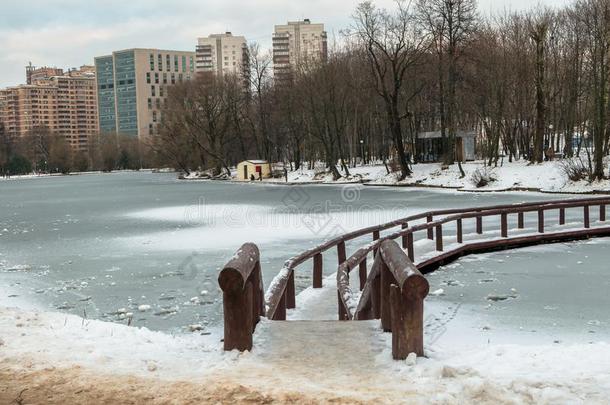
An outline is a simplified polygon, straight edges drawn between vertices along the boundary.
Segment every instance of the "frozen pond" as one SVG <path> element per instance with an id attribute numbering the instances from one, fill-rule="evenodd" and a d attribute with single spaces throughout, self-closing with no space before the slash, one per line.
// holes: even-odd
<path id="1" fill-rule="evenodd" d="M 415 212 L 437 208 L 462 207 L 550 199 L 556 196 L 528 194 L 477 194 L 433 191 L 405 188 L 368 188 L 360 186 L 325 186 L 289 187 L 273 185 L 177 181 L 174 174 L 118 173 L 16 180 L 0 182 L 0 287 L 0 303 L 29 303 L 90 318 L 126 323 L 124 312 L 134 313 L 132 324 L 172 332 L 185 331 L 188 324 L 201 324 L 213 329 L 220 324 L 221 297 L 216 280 L 219 269 L 243 242 L 256 242 L 261 249 L 264 280 L 266 286 L 287 258 L 340 233 L 406 216 Z M 431 299 L 462 303 L 462 307 L 482 317 L 482 325 L 489 323 L 484 317 L 519 324 L 519 314 L 525 313 L 542 327 L 561 327 L 563 316 L 577 320 L 586 334 L 598 332 L 608 322 L 602 310 L 585 314 L 581 300 L 596 296 L 585 304 L 607 309 L 607 280 L 602 273 L 604 263 L 601 257 L 594 259 L 594 254 L 608 247 L 600 243 L 571 246 L 572 255 L 565 246 L 492 255 L 488 261 L 466 260 L 444 269 L 430 278 L 433 289 L 444 288 L 445 295 Z M 311 271 L 308 264 L 297 273 L 297 289 L 311 285 Z M 336 259 L 333 253 L 325 256 L 325 274 L 335 273 Z M 517 296 L 503 301 L 488 301 L 489 294 Z M 562 291 L 571 286 L 569 294 L 552 296 L 550 286 Z M 592 272 L 592 276 L 570 277 L 579 271 Z M 581 290 L 573 282 L 581 279 L 587 280 Z M 585 260 L 587 265 L 567 264 Z"/>

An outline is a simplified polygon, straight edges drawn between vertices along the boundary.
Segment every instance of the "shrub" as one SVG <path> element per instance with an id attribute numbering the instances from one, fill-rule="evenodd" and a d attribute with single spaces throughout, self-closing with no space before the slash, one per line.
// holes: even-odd
<path id="1" fill-rule="evenodd" d="M 584 180 L 590 177 L 591 173 L 589 168 L 583 161 L 579 156 L 578 158 L 568 159 L 561 162 L 561 166 L 563 173 L 567 176 L 569 180 L 576 182 L 579 181 Z"/>
<path id="2" fill-rule="evenodd" d="M 484 166 L 479 168 L 478 168 L 472 173 L 471 177 L 471 181 L 474 186 L 478 188 L 484 187 L 496 181 L 495 173 L 494 173 L 493 169 L 488 166 Z"/>

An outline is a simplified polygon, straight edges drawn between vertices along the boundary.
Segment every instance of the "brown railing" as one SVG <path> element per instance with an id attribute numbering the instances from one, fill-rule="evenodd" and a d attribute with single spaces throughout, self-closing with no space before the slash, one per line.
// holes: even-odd
<path id="1" fill-rule="evenodd" d="M 264 316 L 264 302 L 259 251 L 256 245 L 246 242 L 236 253 L 219 274 L 218 282 L 223 292 L 224 326 L 224 350 L 229 351 L 235 349 L 242 351 L 252 349 L 252 334 L 257 324 L 260 320 L 260 316 Z"/>
<path id="2" fill-rule="evenodd" d="M 273 280 L 266 294 L 267 309 L 266 314 L 269 319 L 278 320 L 286 320 L 286 309 L 293 309 L 295 305 L 295 295 L 294 272 L 296 268 L 309 260 L 313 258 L 313 288 L 322 288 L 323 260 L 323 254 L 336 247 L 339 266 L 346 260 L 346 243 L 353 240 L 367 235 L 371 235 L 372 244 L 360 249 L 352 256 L 351 261 L 357 261 L 354 265 L 360 267 L 362 288 L 366 279 L 366 257 L 369 252 L 377 249 L 380 242 L 386 239 L 396 239 L 401 238 L 403 248 L 408 249 L 409 257 L 413 258 L 413 233 L 418 230 L 425 229 L 428 239 L 433 240 L 435 231 L 442 233 L 442 226 L 449 221 L 442 222 L 446 216 L 455 215 L 471 214 L 470 218 L 475 218 L 477 233 L 483 234 L 483 218 L 499 210 L 506 210 L 507 215 L 518 207 L 523 213 L 531 211 L 544 211 L 552 209 L 553 204 L 562 203 L 568 204 L 563 209 L 563 219 L 565 223 L 565 209 L 571 204 L 573 206 L 586 205 L 590 206 L 603 205 L 603 213 L 599 210 L 605 221 L 605 207 L 608 203 L 609 198 L 589 198 L 568 200 L 559 202 L 538 202 L 515 204 L 509 204 L 469 208 L 438 210 L 424 212 L 383 224 L 369 227 L 342 235 L 304 252 L 286 261 L 283 268 Z M 400 226 L 401 230 L 384 237 L 380 237 L 380 233 Z M 455 220 L 458 233 L 462 239 L 462 221 Z M 410 223 L 424 219 L 426 223 L 410 227 Z M 438 248 L 442 248 L 443 238 L 437 238 Z M 523 215 L 519 215 L 519 224 L 523 228 Z M 433 220 L 439 217 L 444 217 L 440 222 Z"/>

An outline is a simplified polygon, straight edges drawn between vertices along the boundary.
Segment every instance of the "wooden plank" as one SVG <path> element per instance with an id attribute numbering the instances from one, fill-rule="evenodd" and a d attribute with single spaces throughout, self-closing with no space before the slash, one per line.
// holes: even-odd
<path id="1" fill-rule="evenodd" d="M 507 215 L 508 214 L 505 213 L 501 214 L 501 236 L 505 238 L 508 237 L 508 226 Z"/>
<path id="2" fill-rule="evenodd" d="M 476 217 L 476 232 L 477 234 L 481 234 L 483 233 L 483 229 L 482 218 L 480 215 Z"/>
<path id="3" fill-rule="evenodd" d="M 402 238 L 402 245 L 403 249 L 407 249 L 408 245 L 408 239 L 407 235 L 403 235 Z M 402 225 L 402 229 L 408 229 L 408 223 L 403 223 Z"/>
<path id="4" fill-rule="evenodd" d="M 459 219 L 458 218 L 456 228 L 457 226 L 457 243 L 463 243 L 463 223 L 462 219 Z M 413 260 L 412 257 L 411 260 Z"/>
<path id="5" fill-rule="evenodd" d="M 545 223 L 544 215 L 544 211 L 543 209 L 539 209 L 538 212 L 538 232 L 540 233 L 544 233 Z"/>
<path id="6" fill-rule="evenodd" d="M 434 237 L 432 228 L 428 228 L 427 233 L 427 237 L 429 240 L 433 240 Z M 427 221 L 427 223 L 429 223 L 433 221 L 433 215 L 427 215 L 426 219 Z"/>
<path id="7" fill-rule="evenodd" d="M 391 284 L 395 282 L 391 273 L 386 264 L 382 262 L 380 272 L 381 279 L 380 286 L 380 299 L 381 319 L 382 329 L 386 332 L 391 332 L 391 321 L 390 298 L 390 288 Z"/>
<path id="8" fill-rule="evenodd" d="M 414 261 L 415 260 L 414 251 L 414 238 L 412 233 L 408 233 L 410 234 L 407 234 L 407 247 L 408 257 L 409 257 L 411 261 Z"/>
<path id="9" fill-rule="evenodd" d="M 599 208 L 599 219 L 601 222 L 605 222 L 606 220 L 606 206 L 605 204 L 601 204 Z"/>
<path id="10" fill-rule="evenodd" d="M 518 215 L 518 229 L 524 229 L 524 212 L 519 212 Z"/>
<path id="11" fill-rule="evenodd" d="M 280 299 L 274 315 L 272 320 L 286 320 L 286 297 L 285 293 L 283 293 Z"/>

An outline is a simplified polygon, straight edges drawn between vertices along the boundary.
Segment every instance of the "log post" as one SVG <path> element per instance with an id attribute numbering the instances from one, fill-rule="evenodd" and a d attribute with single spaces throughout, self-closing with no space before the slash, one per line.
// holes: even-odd
<path id="1" fill-rule="evenodd" d="M 278 304 L 277 308 L 273 317 L 273 320 L 277 320 L 284 321 L 286 320 L 286 291 L 284 291 Z"/>
<path id="2" fill-rule="evenodd" d="M 463 222 L 461 218 L 457 220 L 457 226 L 456 224 L 457 230 L 457 243 L 463 243 Z"/>
<path id="3" fill-rule="evenodd" d="M 414 253 L 414 237 L 412 231 L 411 233 L 407 234 L 407 248 L 408 256 L 412 262 L 415 260 Z"/>
<path id="4" fill-rule="evenodd" d="M 264 315 L 265 313 L 264 292 L 262 286 L 261 270 L 260 266 L 260 262 L 256 262 L 252 275 L 253 295 L 252 306 L 253 304 L 253 321 L 255 326 L 260 320 L 260 316 Z"/>
<path id="5" fill-rule="evenodd" d="M 347 321 L 348 319 L 347 312 L 345 308 L 341 298 L 340 291 L 337 291 L 338 297 L 338 320 L 341 321 Z"/>
<path id="6" fill-rule="evenodd" d="M 313 288 L 316 289 L 322 288 L 323 284 L 322 280 L 323 276 L 323 258 L 321 252 L 315 255 L 313 260 L 314 264 L 313 271 Z"/>
<path id="7" fill-rule="evenodd" d="M 502 213 L 501 216 L 501 235 L 503 238 L 507 238 L 508 236 L 508 234 L 507 213 Z"/>
<path id="8" fill-rule="evenodd" d="M 381 319 L 382 329 L 386 332 L 391 332 L 391 321 L 390 298 L 390 287 L 393 282 L 395 282 L 386 264 L 382 263 L 380 268 L 381 278 L 381 295 L 380 293 Z"/>
<path id="9" fill-rule="evenodd" d="M 584 228 L 590 228 L 590 214 L 589 205 L 584 205 L 583 209 L 584 219 Z"/>
<path id="10" fill-rule="evenodd" d="M 407 354 L 412 352 L 421 357 L 424 355 L 424 339 L 423 335 L 424 327 L 424 300 L 428 290 L 423 291 L 420 287 L 415 287 L 409 288 L 406 284 L 403 288 L 402 294 L 404 317 L 406 325 L 407 334 L 406 349 Z"/>
<path id="11" fill-rule="evenodd" d="M 359 277 L 360 291 L 363 291 L 367 280 L 367 261 L 366 256 L 363 261 L 359 264 Z"/>
<path id="12" fill-rule="evenodd" d="M 342 241 L 337 246 L 338 264 L 341 265 L 342 263 L 346 261 L 346 252 L 345 243 L 346 242 Z"/>
<path id="13" fill-rule="evenodd" d="M 408 245 L 408 239 L 406 235 L 403 235 L 402 238 L 402 245 L 403 249 L 407 249 Z M 403 222 L 402 227 L 403 230 L 408 229 L 408 223 L 404 223 Z"/>
<path id="14" fill-rule="evenodd" d="M 434 239 L 433 230 L 431 227 L 427 229 L 427 237 L 429 240 L 433 240 Z M 432 215 L 428 215 L 427 218 L 427 223 L 429 223 L 433 221 L 433 217 Z"/>
<path id="15" fill-rule="evenodd" d="M 401 295 L 400 288 L 396 285 L 392 284 L 390 288 L 391 321 L 393 326 L 392 335 L 392 356 L 394 360 L 405 360 L 409 354 L 407 344 L 408 336 L 407 323 L 405 317 L 405 311 L 402 294 Z"/>
<path id="16" fill-rule="evenodd" d="M 482 234 L 483 232 L 483 227 L 482 218 L 481 216 L 477 216 L 476 219 L 476 230 L 477 234 Z"/>
<path id="17" fill-rule="evenodd" d="M 251 282 L 247 282 L 245 288 L 241 291 L 229 291 L 223 292 L 224 326 L 224 351 L 230 351 L 236 349 L 240 351 L 251 350 L 252 346 L 253 318 L 252 317 L 253 313 L 251 304 L 253 297 L 253 288 Z"/>
<path id="18" fill-rule="evenodd" d="M 544 211 L 543 209 L 539 209 L 538 212 L 538 232 L 540 233 L 544 233 L 545 222 L 544 215 Z"/>
<path id="19" fill-rule="evenodd" d="M 294 269 L 291 269 L 290 274 L 286 288 L 286 308 L 289 309 L 294 309 L 296 306 L 295 282 L 294 277 Z"/>
<path id="20" fill-rule="evenodd" d="M 599 219 L 601 222 L 605 222 L 606 220 L 606 206 L 605 204 L 601 204 L 599 208 Z"/>
<path id="21" fill-rule="evenodd" d="M 565 208 L 561 208 L 559 211 L 559 225 L 565 225 Z"/>
<path id="22" fill-rule="evenodd" d="M 440 252 L 444 251 L 443 250 L 443 236 L 442 225 L 437 225 L 436 228 L 436 250 Z"/>
<path id="23" fill-rule="evenodd" d="M 524 212 L 519 212 L 518 215 L 518 229 L 524 229 L 525 225 L 524 222 Z"/>
<path id="24" fill-rule="evenodd" d="M 373 314 L 374 319 L 381 319 L 381 278 L 379 275 L 373 279 L 371 293 L 371 298 Z"/>

